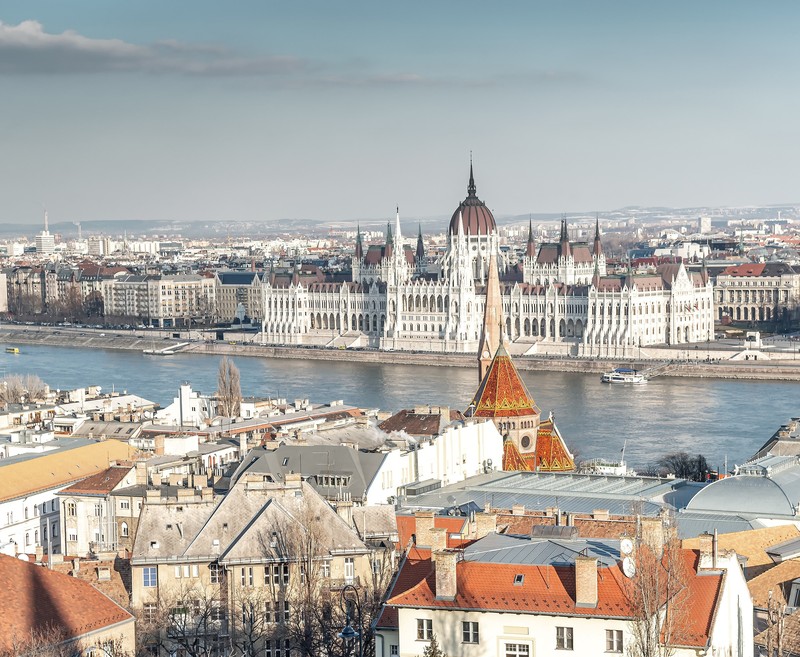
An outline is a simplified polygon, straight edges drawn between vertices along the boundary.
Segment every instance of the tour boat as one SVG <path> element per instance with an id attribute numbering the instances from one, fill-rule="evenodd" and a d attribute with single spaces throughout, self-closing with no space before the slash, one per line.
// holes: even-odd
<path id="1" fill-rule="evenodd" d="M 16 347 L 6 347 L 5 351 L 8 353 L 14 354 L 18 354 L 20 353 L 20 349 Z"/>
<path id="2" fill-rule="evenodd" d="M 601 381 L 605 383 L 618 383 L 641 384 L 646 383 L 647 379 L 646 375 L 634 369 L 628 368 L 617 368 L 610 372 L 602 373 Z"/>

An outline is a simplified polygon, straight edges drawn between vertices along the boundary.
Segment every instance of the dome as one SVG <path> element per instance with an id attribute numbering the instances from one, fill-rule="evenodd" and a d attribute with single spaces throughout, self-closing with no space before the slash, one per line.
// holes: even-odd
<path id="1" fill-rule="evenodd" d="M 463 232 L 467 235 L 486 235 L 496 232 L 496 225 L 495 220 L 491 212 L 477 196 L 472 167 L 471 164 L 467 198 L 456 209 L 451 219 L 449 227 L 449 233 Z M 459 216 L 461 216 L 462 224 L 460 232 L 458 225 Z"/>

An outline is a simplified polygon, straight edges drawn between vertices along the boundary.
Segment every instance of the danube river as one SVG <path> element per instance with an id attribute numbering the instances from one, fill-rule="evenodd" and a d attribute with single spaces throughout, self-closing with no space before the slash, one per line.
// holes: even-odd
<path id="1" fill-rule="evenodd" d="M 597 375 L 550 372 L 522 372 L 523 378 L 544 416 L 553 411 L 558 427 L 578 459 L 597 457 L 617 458 L 626 442 L 626 461 L 635 466 L 653 462 L 662 454 L 681 450 L 705 455 L 713 465 L 722 469 L 727 457 L 729 468 L 751 456 L 790 417 L 800 415 L 800 383 L 659 377 L 640 387 L 601 384 Z M 352 362 L 310 361 L 246 357 L 233 358 L 240 370 L 244 396 L 273 396 L 292 400 L 301 396 L 320 403 L 341 399 L 350 404 L 391 410 L 431 403 L 466 409 L 477 386 L 476 370 L 463 368 L 387 365 Z M 106 390 L 127 390 L 164 405 L 170 403 L 182 381 L 189 381 L 195 389 L 208 393 L 215 391 L 219 356 L 180 354 L 168 358 L 145 356 L 137 352 L 95 349 L 35 346 L 22 346 L 20 355 L 0 353 L 0 369 L 4 374 L 33 372 L 54 388 L 69 389 L 96 383 Z"/>

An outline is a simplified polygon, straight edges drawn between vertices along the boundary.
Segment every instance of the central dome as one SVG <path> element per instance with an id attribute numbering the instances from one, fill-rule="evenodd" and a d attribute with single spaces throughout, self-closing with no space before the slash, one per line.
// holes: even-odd
<path id="1" fill-rule="evenodd" d="M 496 224 L 492 213 L 476 195 L 476 188 L 471 163 L 467 197 L 454 212 L 449 225 L 449 234 L 461 232 L 467 235 L 487 235 L 496 232 Z M 457 225 L 461 216 L 461 227 Z"/>

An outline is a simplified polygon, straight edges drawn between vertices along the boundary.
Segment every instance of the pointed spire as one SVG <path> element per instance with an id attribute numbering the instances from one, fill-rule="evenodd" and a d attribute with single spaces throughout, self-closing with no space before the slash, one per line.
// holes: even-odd
<path id="1" fill-rule="evenodd" d="M 526 256 L 530 258 L 534 258 L 536 254 L 536 246 L 532 228 L 532 217 L 529 220 L 529 231 L 526 249 Z"/>
<path id="2" fill-rule="evenodd" d="M 390 222 L 387 221 L 387 226 L 386 239 L 388 245 L 393 239 L 392 230 Z"/>
<path id="3" fill-rule="evenodd" d="M 398 242 L 400 241 L 402 236 L 401 233 L 400 221 L 399 208 L 399 204 L 396 208 L 395 229 L 394 239 Z"/>
<path id="4" fill-rule="evenodd" d="M 416 250 L 416 259 L 419 263 L 424 259 L 425 255 L 425 251 L 422 234 L 421 227 L 420 223 L 419 228 Z"/>
<path id="5" fill-rule="evenodd" d="M 594 241 L 593 251 L 593 255 L 599 257 L 602 253 L 602 246 L 600 238 L 599 223 L 599 213 L 596 216 L 596 223 Z"/>
<path id="6" fill-rule="evenodd" d="M 565 257 L 569 257 L 571 253 L 571 249 L 568 232 L 566 215 L 563 215 L 562 220 L 561 228 L 560 245 L 561 245 L 560 252 L 561 256 Z"/>
<path id="7" fill-rule="evenodd" d="M 472 152 L 470 150 L 470 173 L 468 187 L 467 192 L 468 190 L 468 196 L 476 196 L 476 187 L 474 179 L 473 168 L 472 156 Z"/>
<path id="8" fill-rule="evenodd" d="M 357 231 L 355 253 L 355 258 L 359 260 L 363 258 L 363 249 L 362 236 L 360 230 L 360 222 L 357 226 Z"/>
<path id="9" fill-rule="evenodd" d="M 479 367 L 479 383 L 483 381 L 485 376 L 498 349 L 502 344 L 502 301 L 500 289 L 498 269 L 496 256 L 494 254 L 490 257 L 485 300 L 484 319 L 481 338 L 479 342 L 480 351 L 478 355 Z"/>

